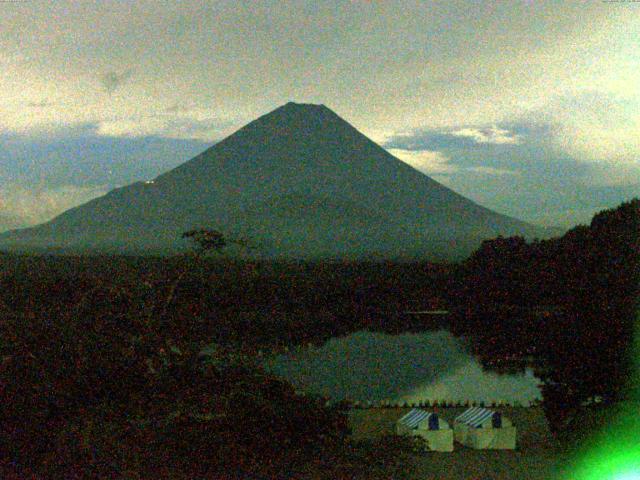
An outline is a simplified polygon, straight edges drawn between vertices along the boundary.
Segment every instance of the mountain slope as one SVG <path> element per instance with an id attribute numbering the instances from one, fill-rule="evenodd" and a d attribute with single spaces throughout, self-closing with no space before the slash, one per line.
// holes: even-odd
<path id="1" fill-rule="evenodd" d="M 252 255 L 296 257 L 360 257 L 374 255 L 389 258 L 412 258 L 426 255 L 444 257 L 469 253 L 482 239 L 501 235 L 543 236 L 543 230 L 484 208 L 457 194 L 397 159 L 363 135 L 325 106 L 289 103 L 252 122 L 191 160 L 155 179 L 154 183 L 138 183 L 118 189 L 64 213 L 46 224 L 0 235 L 0 246 L 19 248 L 58 248 L 75 250 L 146 251 L 170 251 L 180 246 L 180 233 L 191 228 L 215 228 L 228 234 L 246 236 L 257 246 Z"/>
<path id="2" fill-rule="evenodd" d="M 0 233 L 8 230 L 17 228 L 25 223 L 19 219 L 15 217 L 7 215 L 0 214 Z"/>

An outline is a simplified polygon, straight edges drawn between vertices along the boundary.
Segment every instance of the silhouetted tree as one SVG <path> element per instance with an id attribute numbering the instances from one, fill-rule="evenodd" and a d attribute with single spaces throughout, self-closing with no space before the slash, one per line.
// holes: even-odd
<path id="1" fill-rule="evenodd" d="M 220 231 L 205 229 L 195 229 L 183 233 L 181 237 L 192 241 L 195 247 L 194 254 L 196 260 L 199 260 L 202 256 L 211 251 L 219 253 L 227 246 L 229 242 Z M 165 318 L 169 307 L 175 299 L 176 289 L 185 276 L 191 271 L 192 264 L 185 263 L 171 284 L 169 290 L 166 300 L 163 305 L 160 316 L 162 322 Z M 243 244 L 241 240 L 234 240 L 230 243 Z"/>
<path id="2" fill-rule="evenodd" d="M 195 244 L 197 253 L 200 254 L 211 251 L 220 252 L 223 248 L 227 246 L 227 242 L 222 233 L 214 230 L 209 230 L 202 229 L 198 230 L 191 230 L 183 233 L 182 238 L 192 240 Z"/>

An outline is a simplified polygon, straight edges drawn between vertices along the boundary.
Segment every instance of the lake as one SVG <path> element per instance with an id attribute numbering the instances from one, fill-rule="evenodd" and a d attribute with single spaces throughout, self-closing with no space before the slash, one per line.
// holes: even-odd
<path id="1" fill-rule="evenodd" d="M 417 403 L 425 401 L 470 402 L 501 402 L 526 405 L 541 398 L 539 387 L 540 382 L 529 368 L 522 374 L 499 374 L 483 370 L 482 366 L 469 352 L 463 342 L 445 330 L 415 334 L 411 333 L 398 335 L 361 331 L 345 337 L 333 338 L 320 347 L 311 346 L 269 359 L 264 365 L 268 370 L 292 383 L 297 389 L 312 394 L 317 394 L 336 400 L 342 400 L 401 403 Z"/>

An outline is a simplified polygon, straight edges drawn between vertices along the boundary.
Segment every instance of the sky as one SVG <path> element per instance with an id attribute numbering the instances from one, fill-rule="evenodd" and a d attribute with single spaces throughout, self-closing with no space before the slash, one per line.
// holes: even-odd
<path id="1" fill-rule="evenodd" d="M 151 178 L 182 163 L 260 115 L 289 101 L 324 104 L 399 158 L 452 189 L 496 211 L 543 225 L 567 227 L 588 222 L 593 213 L 640 194 L 640 3 L 631 1 L 395 1 L 228 1 L 98 0 L 17 1 L 0 3 L 0 226 L 38 223 L 118 186 Z"/>

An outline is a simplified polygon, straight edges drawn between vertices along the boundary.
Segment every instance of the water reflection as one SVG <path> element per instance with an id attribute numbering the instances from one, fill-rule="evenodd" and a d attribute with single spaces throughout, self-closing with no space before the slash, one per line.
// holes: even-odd
<path id="1" fill-rule="evenodd" d="M 267 368 L 291 382 L 298 389 L 332 398 L 365 401 L 389 400 L 393 402 L 447 401 L 458 402 L 470 401 L 481 402 L 499 401 L 527 403 L 541 398 L 538 386 L 539 382 L 529 369 L 523 374 L 500 375 L 483 371 L 479 363 L 467 352 L 462 343 L 446 330 L 416 334 L 389 335 L 371 332 L 358 332 L 346 337 L 332 339 L 321 347 L 309 347 L 287 355 L 281 355 L 267 362 Z"/>

